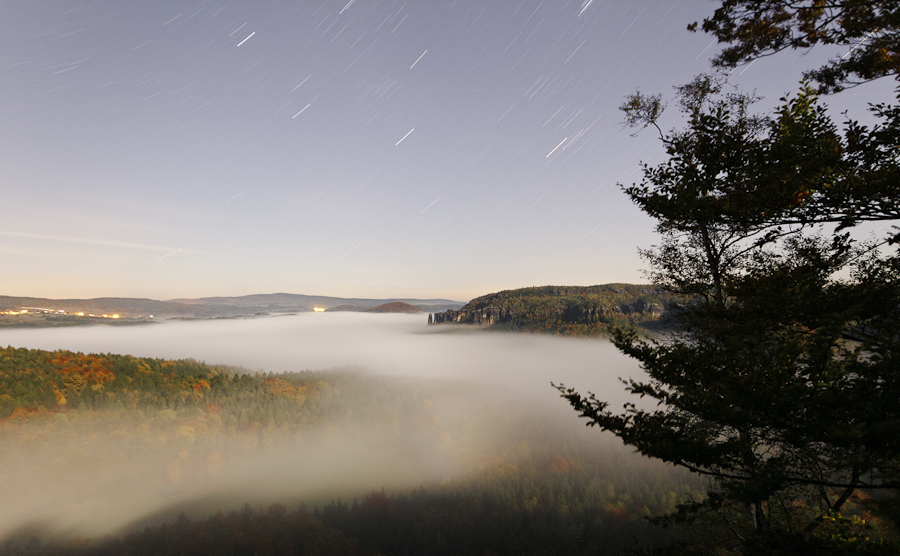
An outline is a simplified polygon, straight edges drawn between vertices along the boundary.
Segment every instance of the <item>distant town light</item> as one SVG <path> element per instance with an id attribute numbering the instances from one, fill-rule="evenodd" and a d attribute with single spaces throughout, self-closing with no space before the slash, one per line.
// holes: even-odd
<path id="1" fill-rule="evenodd" d="M 312 309 L 314 310 L 312 311 L 317 312 L 325 312 L 326 309 L 324 308 L 320 308 L 316 307 Z"/>

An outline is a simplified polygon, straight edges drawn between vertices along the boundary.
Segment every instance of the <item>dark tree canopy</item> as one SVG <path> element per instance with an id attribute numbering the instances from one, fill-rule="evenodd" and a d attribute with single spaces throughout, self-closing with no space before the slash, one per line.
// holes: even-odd
<path id="1" fill-rule="evenodd" d="M 742 228 L 833 223 L 844 229 L 866 221 L 894 221 L 900 217 L 900 106 L 881 104 L 869 106 L 878 123 L 871 128 L 849 119 L 841 133 L 812 89 L 804 86 L 797 95 L 782 99 L 782 105 L 773 115 L 750 114 L 751 105 L 758 99 L 752 95 L 725 92 L 723 79 L 702 74 L 689 84 L 677 88 L 680 108 L 689 118 L 689 130 L 664 133 L 657 127 L 670 159 L 664 164 L 646 170 L 643 184 L 626 187 L 625 191 L 645 213 L 658 219 L 664 229 L 683 229 L 696 220 Z M 655 126 L 662 111 L 660 97 L 633 93 L 620 108 L 626 115 L 626 124 L 631 127 Z"/>
<path id="2" fill-rule="evenodd" d="M 701 29 L 716 36 L 720 42 L 730 44 L 713 60 L 715 66 L 731 68 L 786 49 L 808 49 L 817 44 L 846 46 L 846 52 L 836 57 L 823 67 L 808 72 L 805 76 L 819 83 L 821 92 L 835 92 L 851 86 L 883 77 L 900 75 L 900 0 L 722 0 L 721 7 L 702 22 Z M 696 30 L 699 23 L 693 23 L 688 29 Z"/>
<path id="3" fill-rule="evenodd" d="M 900 341 L 900 262 L 892 245 L 896 234 L 861 242 L 846 231 L 865 221 L 889 222 L 898 219 L 897 172 L 897 118 L 893 107 L 871 107 L 880 123 L 871 129 L 852 122 L 836 126 L 812 90 L 806 87 L 770 115 L 753 115 L 754 96 L 725 92 L 725 84 L 705 75 L 678 89 L 678 104 L 689 120 L 686 129 L 659 133 L 669 158 L 656 166 L 645 165 L 643 182 L 623 188 L 635 204 L 657 220 L 661 243 L 643 252 L 654 284 L 683 297 L 669 333 L 653 340 L 641 339 L 632 331 L 620 330 L 613 341 L 621 351 L 639 361 L 648 379 L 627 382 L 627 389 L 654 404 L 630 404 L 617 411 L 600 398 L 560 386 L 561 393 L 589 424 L 612 432 L 643 454 L 680 465 L 713 479 L 713 491 L 704 508 L 732 502 L 750 509 L 756 531 L 814 528 L 825 514 L 842 510 L 856 489 L 894 489 L 900 486 Z M 634 93 L 622 106 L 629 126 L 656 126 L 661 98 Z"/>
<path id="4" fill-rule="evenodd" d="M 895 224 L 900 216 L 900 103 L 868 106 L 877 123 L 870 127 L 851 120 L 836 125 L 812 88 L 805 85 L 770 114 L 753 115 L 755 96 L 728 91 L 722 77 L 702 76 L 676 89 L 678 105 L 687 118 L 686 128 L 665 133 L 657 123 L 665 105 L 661 96 L 634 93 L 621 106 L 628 127 L 655 127 L 668 155 L 663 164 L 645 165 L 643 182 L 622 188 L 635 204 L 656 220 L 661 243 L 642 252 L 654 284 L 682 297 L 668 332 L 650 340 L 624 328 L 615 335 L 616 347 L 639 362 L 647 378 L 626 381 L 627 389 L 644 400 L 616 410 L 601 398 L 559 385 L 560 392 L 589 424 L 611 432 L 643 454 L 686 467 L 711 478 L 711 496 L 692 510 L 738 508 L 744 522 L 726 520 L 728 529 L 748 547 L 771 531 L 813 533 L 823 522 L 839 516 L 858 489 L 894 492 L 900 487 L 900 234 Z M 783 50 L 835 44 L 845 50 L 827 64 L 806 74 L 822 94 L 883 77 L 900 78 L 900 0 L 724 0 L 701 27 L 727 45 L 713 64 L 728 69 Z M 881 230 L 867 238 L 857 228 L 863 222 L 883 223 Z"/>

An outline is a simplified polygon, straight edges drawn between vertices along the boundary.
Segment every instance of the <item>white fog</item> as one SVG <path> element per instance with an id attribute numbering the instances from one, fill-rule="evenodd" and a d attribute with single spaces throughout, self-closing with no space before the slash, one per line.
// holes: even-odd
<path id="1" fill-rule="evenodd" d="M 425 326 L 426 316 L 344 313 L 304 314 L 242 319 L 164 322 L 146 325 L 4 330 L 0 335 L 0 345 L 38 349 L 120 354 L 165 359 L 193 358 L 207 363 L 240 366 L 249 370 L 275 373 L 343 368 L 373 376 L 383 376 L 390 388 L 402 389 L 406 384 L 417 384 L 433 393 L 423 401 L 428 408 L 410 411 L 385 409 L 390 415 L 383 421 L 362 422 L 358 419 L 324 425 L 259 452 L 232 457 L 221 471 L 194 482 L 171 479 L 189 465 L 171 454 L 165 462 L 103 457 L 103 446 L 130 454 L 127 442 L 111 433 L 94 438 L 80 453 L 36 445 L 11 458 L 0 454 L 4 471 L 0 481 L 6 503 L 0 513 L 0 534 L 35 523 L 65 535 L 104 535 L 168 517 L 181 509 L 200 517 L 248 502 L 254 504 L 318 502 L 340 496 L 349 497 L 384 488 L 396 492 L 462 475 L 502 454 L 520 452 L 525 442 L 541 442 L 540 438 L 568 438 L 567 443 L 583 446 L 599 458 L 608 453 L 618 461 L 637 461 L 617 440 L 586 427 L 551 385 L 551 381 L 600 395 L 618 407 L 629 398 L 618 377 L 639 377 L 639 367 L 605 340 L 473 331 L 449 325 Z"/>
<path id="2" fill-rule="evenodd" d="M 622 355 L 607 340 L 475 331 L 450 325 L 426 326 L 426 315 L 335 313 L 313 313 L 244 319 L 177 321 L 131 326 L 100 326 L 45 329 L 17 329 L 0 331 L 0 345 L 54 350 L 62 349 L 87 353 L 114 353 L 153 358 L 176 359 L 193 358 L 207 363 L 239 366 L 247 369 L 278 373 L 352 366 L 384 375 L 453 379 L 479 382 L 494 388 L 522 390 L 553 401 L 559 400 L 549 381 L 601 393 L 617 401 L 626 399 L 618 377 L 639 376 L 640 370 L 634 361 Z"/>

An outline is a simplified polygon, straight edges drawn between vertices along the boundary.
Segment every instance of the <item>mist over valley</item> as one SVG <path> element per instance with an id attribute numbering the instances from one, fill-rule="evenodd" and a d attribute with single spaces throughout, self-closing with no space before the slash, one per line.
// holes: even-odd
<path id="1" fill-rule="evenodd" d="M 312 313 L 232 320 L 171 321 L 152 325 L 123 327 L 106 325 L 2 331 L 2 345 L 58 353 L 28 352 L 38 361 L 89 360 L 66 352 L 130 355 L 117 363 L 104 363 L 117 377 L 106 382 L 88 380 L 79 397 L 72 391 L 69 400 L 3 416 L 2 489 L 13 503 L 0 512 L 0 531 L 7 535 L 38 526 L 44 539 L 96 538 L 175 518 L 182 511 L 195 520 L 247 504 L 261 509 L 277 502 L 291 508 L 302 502 L 312 507 L 361 498 L 378 491 L 401 496 L 419 487 L 448 490 L 516 485 L 528 504 L 558 508 L 588 494 L 563 502 L 535 485 L 549 477 L 586 481 L 582 487 L 612 505 L 605 512 L 660 511 L 658 495 L 644 499 L 624 489 L 645 480 L 681 493 L 702 490 L 701 484 L 668 466 L 630 453 L 618 440 L 584 427 L 549 381 L 593 390 L 620 404 L 628 399 L 619 378 L 639 378 L 641 371 L 606 340 L 492 332 L 449 325 L 427 326 L 425 314 Z M 145 386 L 116 390 L 115 382 L 133 381 L 159 360 L 164 378 L 169 364 L 193 381 L 179 393 L 144 394 Z M 137 371 L 115 371 L 136 364 Z"/>

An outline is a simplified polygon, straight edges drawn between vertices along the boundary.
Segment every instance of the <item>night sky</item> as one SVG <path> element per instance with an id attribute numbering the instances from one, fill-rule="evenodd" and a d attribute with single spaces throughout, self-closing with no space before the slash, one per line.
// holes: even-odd
<path id="1" fill-rule="evenodd" d="M 653 244 L 652 221 L 634 208 L 616 184 L 640 181 L 639 162 L 661 162 L 661 144 L 649 130 L 633 138 L 617 109 L 624 95 L 635 90 L 666 93 L 709 68 L 709 58 L 720 49 L 707 34 L 686 32 L 686 25 L 711 14 L 717 3 L 705 1 L 515 0 L 314 0 L 239 2 L 48 1 L 0 3 L 0 208 L 0 294 L 51 297 L 129 296 L 159 299 L 280 292 L 341 296 L 469 299 L 493 291 L 534 285 L 645 282 L 636 248 Z M 805 57 L 789 52 L 734 71 L 734 80 L 765 95 L 770 105 L 797 88 L 801 70 L 842 50 L 836 46 Z M 849 107 L 866 93 L 881 102 L 885 86 L 845 93 Z M 671 108 L 667 125 L 678 125 Z"/>

